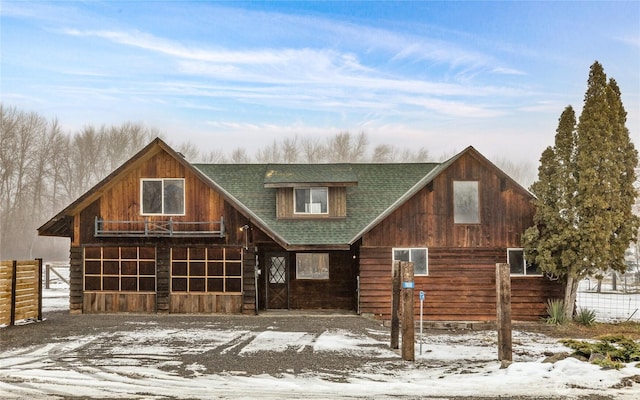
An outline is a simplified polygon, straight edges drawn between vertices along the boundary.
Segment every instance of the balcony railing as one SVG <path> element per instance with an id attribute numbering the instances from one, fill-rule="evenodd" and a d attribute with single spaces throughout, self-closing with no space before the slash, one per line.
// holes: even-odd
<path id="1" fill-rule="evenodd" d="M 143 220 L 129 221 L 107 220 L 95 217 L 95 237 L 201 237 L 206 236 L 225 237 L 225 228 L 223 216 L 219 221 L 191 222 L 174 221 L 171 217 L 167 220 L 151 220 L 147 218 Z"/>

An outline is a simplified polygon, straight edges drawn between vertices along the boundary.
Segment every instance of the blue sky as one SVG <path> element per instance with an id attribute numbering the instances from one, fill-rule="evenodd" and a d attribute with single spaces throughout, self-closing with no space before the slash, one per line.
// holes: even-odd
<path id="1" fill-rule="evenodd" d="M 190 141 L 204 151 L 244 148 L 251 153 L 277 140 L 294 136 L 324 139 L 343 131 L 367 133 L 372 145 L 385 144 L 411 148 L 425 147 L 434 158 L 473 145 L 486 156 L 538 162 L 542 149 L 552 144 L 558 119 L 566 104 L 581 110 L 590 65 L 597 59 L 620 86 L 632 136 L 638 147 L 640 128 L 640 2 L 279 2 L 95 1 L 19 2 L 1 1 L 1 97 L 3 104 L 38 113 L 50 119 L 57 118 L 70 133 L 85 127 L 137 122 L 159 129 L 171 143 Z"/>

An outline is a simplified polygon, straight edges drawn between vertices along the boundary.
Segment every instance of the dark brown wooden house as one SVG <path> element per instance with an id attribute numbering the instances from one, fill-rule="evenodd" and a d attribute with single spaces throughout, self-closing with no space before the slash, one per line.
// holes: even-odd
<path id="1" fill-rule="evenodd" d="M 74 313 L 136 312 L 189 313 L 251 313 L 275 309 L 338 309 L 389 319 L 391 308 L 391 270 L 394 260 L 412 261 L 415 266 L 415 289 L 426 291 L 425 312 L 427 320 L 495 320 L 495 263 L 509 262 L 512 270 L 512 303 L 514 320 L 533 320 L 545 315 L 545 300 L 562 296 L 562 286 L 536 273 L 535 267 L 526 266 L 520 246 L 522 232 L 533 223 L 532 195 L 471 147 L 444 163 L 378 164 L 191 164 L 158 138 L 114 172 L 38 229 L 40 235 L 70 237 L 71 274 L 70 311 Z"/>

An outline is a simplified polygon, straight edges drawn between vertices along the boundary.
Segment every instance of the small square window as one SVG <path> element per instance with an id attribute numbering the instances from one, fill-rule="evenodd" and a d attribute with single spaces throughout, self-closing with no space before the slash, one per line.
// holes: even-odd
<path id="1" fill-rule="evenodd" d="M 536 265 L 526 262 L 523 249 L 517 248 L 507 249 L 507 262 L 510 267 L 510 271 L 511 275 L 542 275 Z"/>
<path id="2" fill-rule="evenodd" d="M 315 187 L 311 188 L 298 188 L 294 189 L 294 199 L 295 213 L 300 214 L 326 214 L 328 211 L 328 188 L 324 187 Z"/>
<path id="3" fill-rule="evenodd" d="M 413 262 L 414 266 L 414 275 L 428 275 L 428 248 L 394 248 L 393 251 L 393 262 L 398 261 L 402 261 Z"/>

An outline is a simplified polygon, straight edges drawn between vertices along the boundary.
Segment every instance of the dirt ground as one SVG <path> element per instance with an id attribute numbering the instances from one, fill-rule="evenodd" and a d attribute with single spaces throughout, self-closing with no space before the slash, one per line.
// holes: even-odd
<path id="1" fill-rule="evenodd" d="M 100 369 L 99 360 L 105 357 L 99 353 L 110 349 L 109 337 L 124 331 L 134 331 L 144 325 L 160 326 L 166 332 L 203 328 L 246 330 L 252 332 L 261 331 L 303 332 L 319 334 L 329 328 L 347 331 L 375 338 L 385 344 L 389 339 L 389 328 L 379 321 L 354 315 L 317 314 L 313 315 L 268 313 L 257 316 L 225 315 L 190 315 L 130 314 L 72 315 L 65 311 L 48 312 L 44 321 L 38 322 L 35 331 L 32 324 L 12 327 L 0 328 L 0 351 L 33 346 L 42 346 L 61 338 L 97 336 L 90 346 L 79 346 L 69 349 L 62 347 L 53 351 L 64 364 L 66 352 L 74 355 L 68 359 L 69 369 L 76 362 L 87 362 Z M 184 377 L 192 376 L 194 372 L 185 366 L 200 365 L 211 374 L 240 371 L 247 376 L 265 374 L 272 375 L 304 373 L 314 370 L 338 382 L 346 381 L 351 371 L 364 367 L 368 363 L 385 361 L 378 357 L 352 357 L 347 354 L 314 353 L 308 348 L 298 351 L 260 352 L 236 357 L 246 343 L 240 339 L 226 346 L 202 353 L 185 351 L 174 365 L 166 365 L 172 372 Z M 514 324 L 514 329 L 545 334 L 554 337 L 593 338 L 606 333 L 623 333 L 636 339 L 640 338 L 640 324 L 623 324 L 617 325 L 597 324 L 591 328 L 577 325 L 553 326 L 537 321 L 533 323 Z M 493 324 L 425 324 L 425 334 L 432 333 L 457 335 L 471 329 L 478 330 L 494 329 Z M 611 397 L 590 395 L 580 398 L 591 400 L 611 400 Z M 167 338 L 179 347 L 181 337 Z M 472 397 L 450 397 L 455 400 L 468 399 Z M 473 399 L 484 400 L 493 399 L 485 397 L 473 397 Z"/>

